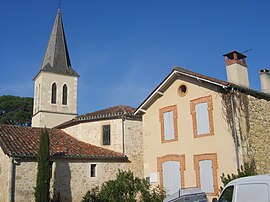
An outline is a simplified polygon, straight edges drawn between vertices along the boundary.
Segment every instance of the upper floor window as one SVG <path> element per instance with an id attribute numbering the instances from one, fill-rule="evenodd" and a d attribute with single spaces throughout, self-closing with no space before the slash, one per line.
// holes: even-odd
<path id="1" fill-rule="evenodd" d="M 51 98 L 51 102 L 52 104 L 56 104 L 57 89 L 56 83 L 53 83 L 52 85 Z"/>
<path id="2" fill-rule="evenodd" d="M 161 139 L 162 143 L 173 141 L 177 141 L 178 139 L 177 117 L 177 109 L 176 105 L 171 105 L 173 106 L 170 106 L 160 109 L 159 112 L 161 127 Z"/>
<path id="3" fill-rule="evenodd" d="M 212 98 L 211 96 L 207 96 L 205 97 L 199 98 L 191 101 L 190 104 L 191 116 L 192 114 L 193 127 L 194 137 L 200 137 L 205 136 L 214 135 L 213 115 L 213 109 Z"/>
<path id="4" fill-rule="evenodd" d="M 63 92 L 62 97 L 62 103 L 63 105 L 67 105 L 67 95 L 68 91 L 67 86 L 65 83 L 63 87 L 63 91 L 62 94 Z"/>
<path id="5" fill-rule="evenodd" d="M 102 137 L 103 145 L 110 145 L 111 143 L 110 139 L 111 141 L 110 134 L 110 125 L 103 125 L 103 133 Z"/>

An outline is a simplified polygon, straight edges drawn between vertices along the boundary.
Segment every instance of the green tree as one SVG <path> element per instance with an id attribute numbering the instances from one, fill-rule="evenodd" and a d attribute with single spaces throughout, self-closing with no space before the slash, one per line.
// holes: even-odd
<path id="1" fill-rule="evenodd" d="M 36 182 L 35 193 L 35 201 L 38 202 L 48 202 L 50 198 L 49 197 L 50 182 L 51 172 L 51 166 L 49 148 L 49 135 L 47 129 L 45 128 L 42 132 L 40 138 L 40 143 L 38 155 L 38 169 Z"/>
<path id="2" fill-rule="evenodd" d="M 221 185 L 220 189 L 220 193 L 228 183 L 233 180 L 238 178 L 250 176 L 255 175 L 257 175 L 255 164 L 254 160 L 249 163 L 244 163 L 244 165 L 241 165 L 240 169 L 237 170 L 237 174 L 230 174 L 224 175 L 226 174 L 222 173 L 221 180 L 223 184 L 223 188 Z"/>
<path id="3" fill-rule="evenodd" d="M 131 171 L 119 171 L 115 180 L 110 180 L 102 184 L 100 188 L 96 187 L 87 192 L 87 193 L 83 198 L 82 202 L 133 202 L 137 201 L 154 202 L 162 202 L 165 196 L 165 192 L 161 188 L 157 187 L 155 188 L 151 188 L 150 183 L 144 179 L 136 178 Z"/>
<path id="4" fill-rule="evenodd" d="M 27 126 L 25 125 L 30 126 L 31 124 L 31 120 L 33 108 L 33 98 L 27 98 L 15 96 L 11 96 L 9 95 L 7 96 L 0 96 L 0 125 L 3 124 L 14 125 Z"/>

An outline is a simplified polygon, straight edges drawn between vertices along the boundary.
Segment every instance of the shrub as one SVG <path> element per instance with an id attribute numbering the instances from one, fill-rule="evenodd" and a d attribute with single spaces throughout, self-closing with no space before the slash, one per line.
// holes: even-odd
<path id="1" fill-rule="evenodd" d="M 153 188 L 151 187 L 149 182 L 144 179 L 136 178 L 131 171 L 119 171 L 115 180 L 110 180 L 102 184 L 100 188 L 96 187 L 87 192 L 85 196 L 83 197 L 82 202 L 133 202 L 137 201 L 156 202 L 162 202 L 165 196 L 165 192 L 159 187 Z"/>
<path id="2" fill-rule="evenodd" d="M 223 173 L 222 172 L 221 180 L 223 184 L 223 188 L 221 185 L 220 189 L 220 193 L 226 185 L 231 181 L 238 178 L 249 176 L 255 175 L 257 174 L 255 166 L 255 162 L 253 161 L 249 162 L 251 163 L 244 163 L 244 165 L 241 165 L 240 169 L 237 170 L 237 174 L 228 174 L 227 176 Z"/>

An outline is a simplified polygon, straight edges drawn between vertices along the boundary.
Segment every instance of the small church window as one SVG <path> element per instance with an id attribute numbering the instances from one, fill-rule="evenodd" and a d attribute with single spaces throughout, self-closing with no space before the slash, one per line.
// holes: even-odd
<path id="1" fill-rule="evenodd" d="M 96 177 L 97 176 L 96 172 L 97 166 L 97 164 L 90 164 L 90 177 Z"/>
<path id="2" fill-rule="evenodd" d="M 56 83 L 53 83 L 52 86 L 51 102 L 52 104 L 56 104 L 56 102 L 57 88 Z"/>
<path id="3" fill-rule="evenodd" d="M 110 125 L 103 125 L 103 145 L 110 145 Z"/>
<path id="4" fill-rule="evenodd" d="M 67 87 L 66 83 L 63 87 L 63 92 L 62 99 L 62 103 L 63 105 L 67 105 Z"/>

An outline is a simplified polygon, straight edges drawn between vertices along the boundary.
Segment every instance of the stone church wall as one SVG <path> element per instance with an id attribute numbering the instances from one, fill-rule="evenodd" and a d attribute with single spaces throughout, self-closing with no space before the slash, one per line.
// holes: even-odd
<path id="1" fill-rule="evenodd" d="M 108 149 L 113 150 L 118 152 L 122 152 L 123 151 L 122 144 L 122 119 L 113 119 L 111 120 L 107 120 L 90 122 L 82 123 L 63 129 L 66 133 L 81 141 L 88 143 Z M 111 133 L 111 145 L 102 145 L 102 126 L 104 125 L 110 125 Z"/>
<path id="2" fill-rule="evenodd" d="M 129 163 L 118 163 L 88 162 L 70 162 L 63 160 L 58 160 L 53 163 L 51 185 L 51 193 L 60 193 L 62 201 L 69 202 L 80 202 L 87 191 L 94 187 L 101 185 L 104 182 L 110 180 L 115 179 L 118 169 L 122 170 L 126 170 Z M 16 166 L 16 177 L 15 192 L 15 201 L 25 201 L 34 202 L 34 187 L 36 186 L 37 164 L 36 162 L 23 162 L 18 166 Z M 1 181 L 1 195 L 0 201 L 2 202 L 8 201 L 8 170 L 5 170 L 5 180 Z M 96 177 L 90 177 L 90 164 L 96 164 L 97 166 L 96 172 Z M 9 169 L 9 165 L 1 166 L 1 168 Z"/>
<path id="3" fill-rule="evenodd" d="M 5 202 L 8 201 L 8 197 L 9 197 L 8 193 L 9 185 L 9 180 L 10 176 L 9 175 L 10 167 L 10 163 L 11 163 L 8 157 L 3 152 L 1 148 L 0 149 L 0 201 L 3 202 L 1 201 Z"/>
<path id="4" fill-rule="evenodd" d="M 133 120 L 125 120 L 124 123 L 122 121 L 122 119 L 112 119 L 108 120 L 83 123 L 63 129 L 67 133 L 81 141 L 95 145 L 103 148 L 108 149 L 122 153 L 124 152 L 127 156 L 130 162 L 131 163 L 126 163 L 125 170 L 129 170 L 133 171 L 135 175 L 142 178 L 143 176 L 143 150 L 142 127 L 142 122 Z M 102 125 L 111 125 L 111 145 L 102 145 Z M 123 132 L 122 123 L 124 126 L 124 145 L 123 142 Z"/>

